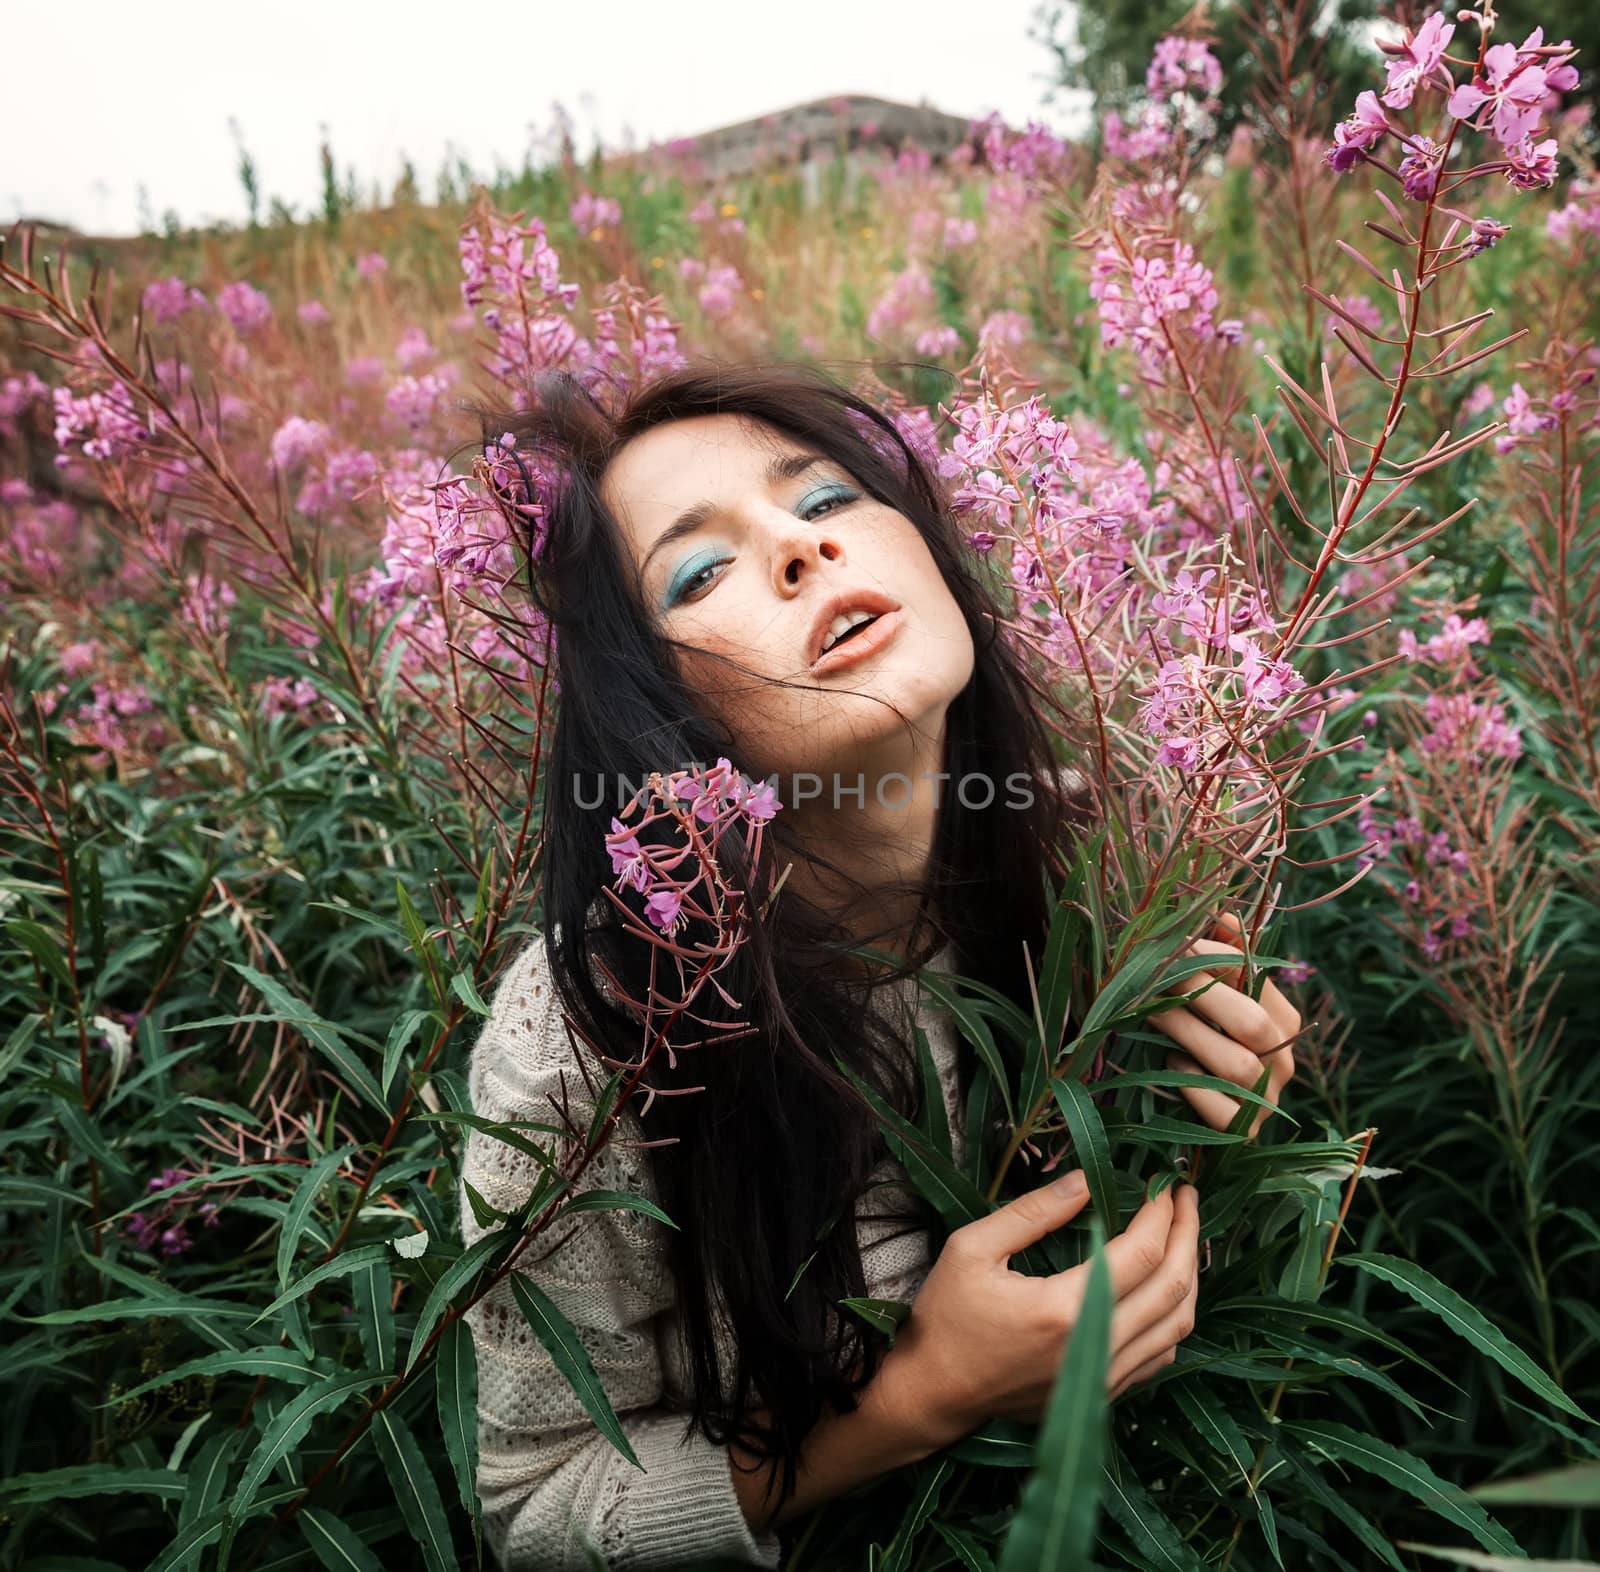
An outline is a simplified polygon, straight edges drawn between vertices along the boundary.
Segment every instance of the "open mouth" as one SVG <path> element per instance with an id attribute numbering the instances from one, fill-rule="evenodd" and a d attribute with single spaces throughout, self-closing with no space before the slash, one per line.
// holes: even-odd
<path id="1" fill-rule="evenodd" d="M 824 640 L 820 654 L 824 654 L 848 642 L 876 622 L 881 614 L 863 612 L 851 616 L 846 627 L 836 634 L 831 630 Z"/>

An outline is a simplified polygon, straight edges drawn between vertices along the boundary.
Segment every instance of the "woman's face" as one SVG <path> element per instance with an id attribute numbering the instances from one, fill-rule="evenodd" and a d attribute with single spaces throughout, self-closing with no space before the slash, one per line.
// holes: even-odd
<path id="1" fill-rule="evenodd" d="M 904 515 L 870 497 L 841 466 L 777 431 L 731 413 L 666 422 L 629 441 L 609 464 L 600 489 L 626 535 L 648 601 L 664 634 L 690 647 L 679 652 L 683 674 L 741 745 L 745 767 L 760 775 L 880 773 L 904 767 L 908 740 L 919 758 L 942 746 L 945 711 L 973 674 L 974 648 L 964 619 L 917 528 Z M 728 656 L 760 679 L 728 667 L 714 657 Z M 802 687 L 771 686 L 773 678 Z"/>

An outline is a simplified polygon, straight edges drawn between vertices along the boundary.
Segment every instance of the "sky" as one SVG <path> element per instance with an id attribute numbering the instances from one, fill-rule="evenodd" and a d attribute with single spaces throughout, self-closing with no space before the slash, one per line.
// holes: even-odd
<path id="1" fill-rule="evenodd" d="M 175 0 L 78 0 L 72 5 L 4 5 L 0 27 L 11 63 L 0 108 L 0 223 L 42 218 L 105 236 L 141 230 L 141 184 L 151 224 L 173 209 L 186 226 L 247 218 L 232 120 L 257 167 L 263 209 L 277 196 L 303 215 L 320 206 L 319 149 L 325 127 L 341 177 L 353 164 L 364 195 L 376 179 L 388 193 L 409 154 L 427 200 L 451 146 L 479 173 L 520 166 L 531 140 L 548 136 L 556 101 L 572 115 L 580 153 L 667 140 L 834 94 L 863 93 L 976 117 L 996 109 L 1017 126 L 1034 117 L 1071 131 L 1083 114 L 1074 101 L 1044 102 L 1055 57 L 1028 33 L 1039 0 L 988 0 L 980 7 L 935 0 L 911 7 L 880 0 L 815 0 L 782 8 L 748 0 L 590 0 L 586 4 L 444 5 L 413 0 L 284 0 L 272 7 Z"/>

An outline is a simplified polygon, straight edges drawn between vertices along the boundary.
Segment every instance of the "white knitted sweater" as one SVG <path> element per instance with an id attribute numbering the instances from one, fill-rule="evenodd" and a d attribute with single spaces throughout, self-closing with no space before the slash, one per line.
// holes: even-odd
<path id="1" fill-rule="evenodd" d="M 478 1361 L 480 1462 L 477 1479 L 488 1545 L 509 1570 L 586 1568 L 583 1535 L 618 1569 L 657 1568 L 721 1556 L 776 1569 L 780 1546 L 776 1531 L 754 1535 L 738 1505 L 727 1448 L 713 1445 L 697 1430 L 681 1443 L 690 1386 L 662 1224 L 639 1213 L 616 1210 L 584 1214 L 527 1249 L 518 1265 L 573 1323 L 645 1472 L 634 1469 L 599 1431 L 525 1319 L 504 1280 L 467 1313 Z M 559 1124 L 549 1098 L 564 1087 L 574 1119 L 585 1121 L 594 1106 L 566 1035 L 542 937 L 529 942 L 500 978 L 471 1059 L 470 1091 L 474 1112 L 492 1121 L 527 1119 Z M 856 1211 L 868 1295 L 909 1303 L 932 1266 L 928 1233 L 879 1216 L 905 1208 L 909 1181 L 900 1163 L 885 1157 Z M 956 1160 L 963 1159 L 964 1121 L 955 1030 L 947 1015 L 906 979 L 881 987 L 874 1003 L 909 1036 L 912 1021 L 925 1030 L 941 1082 Z M 468 1137 L 463 1175 L 493 1206 L 510 1211 L 526 1201 L 538 1170 L 531 1158 L 475 1130 Z M 632 1189 L 660 1203 L 647 1151 L 617 1144 L 644 1138 L 637 1114 L 631 1107 L 619 1118 L 615 1139 L 586 1168 L 577 1189 Z M 483 1236 L 462 1189 L 460 1215 L 465 1245 Z M 948 972 L 952 953 L 946 946 L 929 968 Z"/>

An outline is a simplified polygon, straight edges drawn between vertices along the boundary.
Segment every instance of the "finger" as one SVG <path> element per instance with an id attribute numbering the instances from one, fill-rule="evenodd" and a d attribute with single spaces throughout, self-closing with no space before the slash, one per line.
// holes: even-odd
<path id="1" fill-rule="evenodd" d="M 1150 1024 L 1170 1037 L 1202 1063 L 1208 1072 L 1252 1090 L 1263 1069 L 1261 1059 L 1248 1047 L 1204 1021 L 1188 1007 L 1156 1012 L 1148 1018 Z"/>
<path id="2" fill-rule="evenodd" d="M 1174 1313 L 1152 1328 L 1114 1358 L 1108 1373 L 1108 1383 L 1119 1385 L 1130 1383 L 1135 1372 L 1154 1367 L 1154 1372 L 1173 1362 L 1176 1348 L 1192 1327 L 1192 1320 L 1184 1311 Z"/>
<path id="3" fill-rule="evenodd" d="M 1110 1391 L 1111 1400 L 1115 1401 L 1131 1389 L 1142 1384 L 1158 1374 L 1163 1369 L 1174 1362 L 1172 1357 L 1163 1354 L 1153 1359 L 1146 1364 L 1125 1377 Z"/>
<path id="4" fill-rule="evenodd" d="M 1114 1314 L 1113 1346 L 1120 1350 L 1182 1310 L 1197 1286 L 1198 1254 L 1198 1216 L 1197 1193 L 1193 1185 L 1176 1186 L 1174 1212 L 1161 1267 L 1117 1302 Z"/>
<path id="5" fill-rule="evenodd" d="M 1120 1300 L 1159 1268 L 1164 1260 L 1174 1212 L 1172 1192 L 1168 1190 L 1141 1206 L 1123 1232 L 1108 1242 L 1105 1248 L 1106 1261 L 1110 1272 L 1114 1299 Z"/>
<path id="6" fill-rule="evenodd" d="M 953 1231 L 948 1242 L 964 1253 L 970 1251 L 983 1260 L 1003 1262 L 1067 1223 L 1083 1209 L 1090 1195 L 1083 1171 L 1075 1170 L 1011 1200 L 988 1215 Z"/>
<path id="7" fill-rule="evenodd" d="M 1227 1130 L 1241 1105 L 1239 1101 L 1215 1089 L 1180 1087 L 1183 1096 L 1207 1125 L 1219 1131 Z M 1207 1073 L 1204 1066 L 1190 1056 L 1174 1051 L 1167 1056 L 1166 1064 L 1169 1068 L 1193 1074 Z"/>
<path id="8" fill-rule="evenodd" d="M 1303 1023 L 1301 1013 L 1270 978 L 1264 983 L 1259 1000 L 1285 1037 L 1293 1037 L 1301 1030 Z"/>
<path id="9" fill-rule="evenodd" d="M 1187 1001 L 1185 1007 L 1260 1056 L 1279 1048 L 1289 1034 L 1265 1005 L 1211 971 L 1201 971 L 1185 980 L 1184 989 L 1201 988 L 1205 990 Z M 1206 941 L 1197 941 L 1195 948 L 1200 953 L 1206 953 L 1200 947 Z"/>

